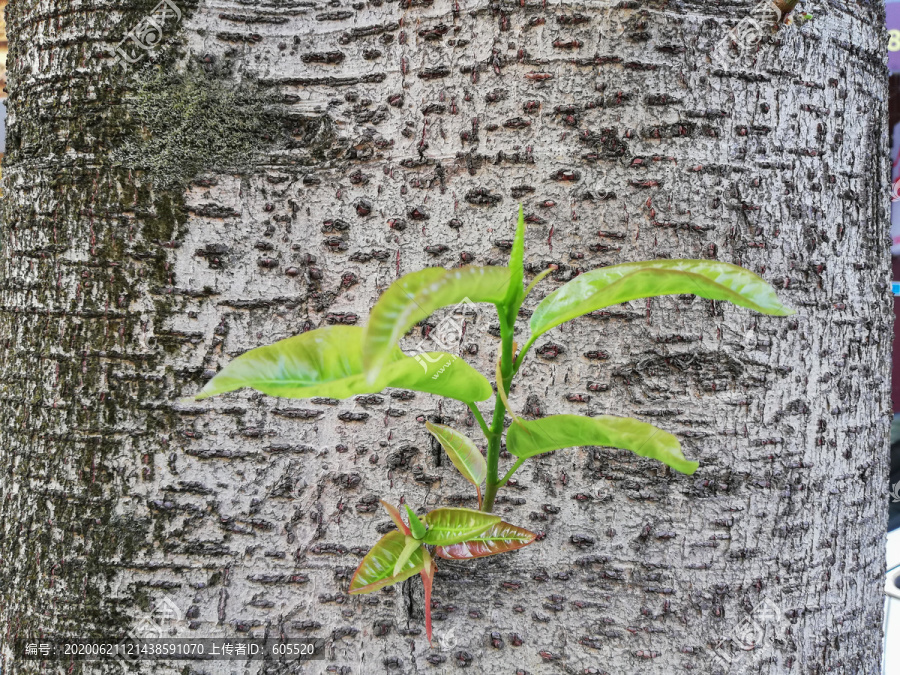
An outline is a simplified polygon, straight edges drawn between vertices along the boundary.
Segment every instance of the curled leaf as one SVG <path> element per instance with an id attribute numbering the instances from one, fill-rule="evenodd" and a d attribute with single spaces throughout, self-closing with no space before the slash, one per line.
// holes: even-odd
<path id="1" fill-rule="evenodd" d="M 426 532 L 426 527 L 408 504 L 406 504 L 405 507 L 407 511 L 411 533 L 414 538 L 421 541 L 425 536 Z"/>
<path id="2" fill-rule="evenodd" d="M 506 298 L 503 304 L 507 306 L 510 312 L 517 312 L 525 295 L 523 290 L 524 278 L 524 241 L 526 225 L 525 225 L 523 205 L 520 203 L 516 230 L 508 267 L 510 271 L 510 283 Z"/>
<path id="3" fill-rule="evenodd" d="M 503 267 L 475 267 L 471 266 L 455 269 L 429 268 L 406 275 L 395 282 L 387 289 L 372 309 L 366 330 L 363 351 L 363 361 L 369 382 L 374 384 L 383 369 L 390 361 L 391 355 L 401 337 L 414 325 L 442 307 L 468 301 L 472 303 L 501 303 L 506 297 L 510 282 L 510 269 Z"/>
<path id="4" fill-rule="evenodd" d="M 426 422 L 426 429 L 435 436 L 455 466 L 465 478 L 475 486 L 478 493 L 480 504 L 481 498 L 480 486 L 487 476 L 487 462 L 475 444 L 465 435 L 447 426 Z"/>
<path id="5" fill-rule="evenodd" d="M 529 433 L 527 428 L 519 417 L 515 413 L 511 407 L 505 389 L 501 367 L 501 361 L 497 360 L 496 371 L 497 393 L 505 410 L 510 416 L 514 424 L 517 424 L 525 433 Z M 516 352 L 515 342 L 513 348 L 513 353 Z"/>
<path id="6" fill-rule="evenodd" d="M 424 558 L 421 552 L 422 547 L 412 553 L 399 574 L 394 574 L 394 568 L 398 559 L 403 552 L 406 542 L 406 537 L 400 532 L 395 530 L 388 533 L 377 542 L 363 559 L 351 580 L 349 594 L 367 594 L 402 581 L 422 571 L 424 564 Z"/>
<path id="7" fill-rule="evenodd" d="M 552 273 L 558 270 L 559 266 L 555 264 L 551 264 L 548 268 L 543 271 L 536 276 L 525 290 L 525 296 L 527 297 L 536 286 L 545 278 Z"/>
<path id="8" fill-rule="evenodd" d="M 411 536 L 407 536 L 405 540 L 404 547 L 396 561 L 393 572 L 393 576 L 399 576 L 405 564 L 416 550 L 422 546 L 421 542 Z"/>
<path id="9" fill-rule="evenodd" d="M 520 549 L 532 543 L 537 535 L 529 531 L 505 522 L 499 522 L 484 532 L 470 539 L 453 545 L 436 547 L 435 556 L 445 559 L 464 560 L 489 556 Z"/>
<path id="10" fill-rule="evenodd" d="M 493 525 L 501 521 L 500 516 L 465 508 L 440 508 L 428 513 L 425 517 L 424 521 L 428 529 L 423 540 L 426 544 L 438 546 L 447 546 L 467 540 L 483 532 Z"/>

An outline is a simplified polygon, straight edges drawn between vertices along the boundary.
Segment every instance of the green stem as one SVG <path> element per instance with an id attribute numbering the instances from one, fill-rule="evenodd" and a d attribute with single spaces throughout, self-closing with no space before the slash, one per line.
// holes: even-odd
<path id="1" fill-rule="evenodd" d="M 503 484 L 499 477 L 499 458 L 504 419 L 506 411 L 499 394 L 496 396 L 494 412 L 488 440 L 486 489 L 482 506 L 482 512 L 492 512 L 497 491 Z M 512 323 L 503 308 L 498 307 L 501 329 L 501 379 L 496 383 L 498 388 L 503 387 L 503 391 L 508 395 L 510 388 L 513 372 L 513 334 Z"/>
<path id="2" fill-rule="evenodd" d="M 499 468 L 499 458 L 505 410 L 499 395 L 495 399 L 495 406 L 490 435 L 488 440 L 486 488 L 481 510 L 485 512 L 492 512 L 495 498 L 500 485 L 498 478 Z M 503 386 L 502 382 L 498 383 L 498 387 Z"/>
<path id="3" fill-rule="evenodd" d="M 488 473 L 486 481 L 486 487 L 481 508 L 482 511 L 488 513 L 492 512 L 496 495 L 500 485 L 497 480 L 500 446 L 500 434 L 492 434 L 489 439 L 487 462 L 487 469 Z"/>

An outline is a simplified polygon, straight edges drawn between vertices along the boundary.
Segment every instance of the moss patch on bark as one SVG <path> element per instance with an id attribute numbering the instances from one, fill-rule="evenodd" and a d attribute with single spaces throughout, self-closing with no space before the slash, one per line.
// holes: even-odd
<path id="1" fill-rule="evenodd" d="M 192 65 L 180 72 L 159 69 L 151 77 L 144 79 L 127 99 L 127 108 L 137 134 L 115 152 L 114 159 L 124 165 L 145 171 L 157 189 L 176 190 L 185 188 L 190 180 L 205 171 L 242 171 L 251 166 L 253 159 L 282 140 L 283 128 L 273 92 L 264 90 L 253 80 L 238 83 L 196 65 Z"/>

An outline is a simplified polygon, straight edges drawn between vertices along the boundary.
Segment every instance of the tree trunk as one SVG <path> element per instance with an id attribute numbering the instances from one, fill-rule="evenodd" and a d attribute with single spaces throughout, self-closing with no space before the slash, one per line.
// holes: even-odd
<path id="1" fill-rule="evenodd" d="M 328 640 L 326 659 L 296 672 L 379 673 L 453 672 L 463 665 L 482 673 L 879 673 L 891 330 L 886 204 L 887 156 L 882 2 L 815 2 L 813 21 L 758 45 L 757 62 L 714 63 L 709 56 L 727 30 L 752 10 L 748 2 L 461 3 L 427 0 L 357 3 L 179 1 L 158 45 L 113 64 L 116 46 L 157 4 L 10 0 L 9 123 L 0 278 L 0 516 L 2 673 L 47 673 L 57 667 L 12 656 L 16 637 L 122 633 L 167 597 L 183 613 L 186 636 L 310 635 Z M 539 341 L 510 400 L 525 417 L 553 413 L 628 414 L 675 433 L 701 469 L 690 478 L 625 452 L 584 447 L 530 461 L 497 501 L 505 520 L 541 532 L 542 540 L 517 553 L 472 564 L 441 564 L 435 583 L 435 644 L 427 645 L 419 578 L 372 596 L 348 597 L 349 575 L 389 523 L 376 498 L 422 506 L 475 504 L 470 489 L 428 439 L 426 418 L 478 432 L 464 405 L 395 391 L 344 402 L 281 400 L 244 391 L 200 403 L 183 402 L 234 355 L 314 327 L 365 321 L 373 301 L 396 277 L 428 265 L 505 264 L 519 201 L 529 216 L 526 263 L 531 276 L 555 262 L 559 267 L 525 307 L 579 272 L 622 261 L 686 257 L 730 261 L 760 273 L 799 314 L 782 320 L 687 296 L 632 302 L 560 327 Z M 465 357 L 491 378 L 497 352 L 496 319 L 485 311 L 476 319 Z M 765 633 L 758 650 L 735 651 L 731 636 Z M 175 665 L 144 663 L 141 672 L 176 672 Z M 233 664 L 215 661 L 203 672 L 232 673 Z M 427 331 L 423 326 L 403 343 L 411 349 Z"/>

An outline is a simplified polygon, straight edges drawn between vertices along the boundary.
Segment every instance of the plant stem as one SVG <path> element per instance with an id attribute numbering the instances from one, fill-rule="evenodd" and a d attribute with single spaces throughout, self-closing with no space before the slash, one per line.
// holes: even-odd
<path id="1" fill-rule="evenodd" d="M 492 512 L 496 495 L 500 486 L 497 480 L 500 446 L 500 434 L 492 434 L 489 438 L 487 463 L 488 467 L 488 473 L 486 481 L 486 487 L 481 507 L 481 511 L 489 513 Z"/>
<path id="2" fill-rule="evenodd" d="M 492 512 L 497 491 L 504 484 L 499 477 L 499 458 L 502 432 L 506 411 L 499 393 L 496 398 L 492 423 L 488 437 L 487 468 L 486 488 L 481 510 L 485 512 Z M 498 391 L 502 386 L 504 392 L 508 395 L 510 388 L 513 372 L 513 334 L 512 323 L 502 309 L 498 308 L 501 327 L 501 376 L 496 384 Z"/>

